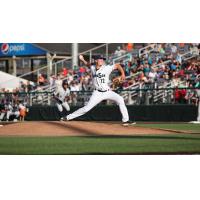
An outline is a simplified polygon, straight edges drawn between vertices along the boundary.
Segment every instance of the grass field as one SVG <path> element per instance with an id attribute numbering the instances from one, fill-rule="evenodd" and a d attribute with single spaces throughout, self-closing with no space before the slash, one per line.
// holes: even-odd
<path id="1" fill-rule="evenodd" d="M 139 124 L 136 126 L 141 126 L 155 128 L 160 128 L 178 130 L 186 130 L 195 133 L 193 134 L 182 134 L 178 133 L 167 135 L 155 135 L 121 136 L 80 136 L 46 137 L 14 137 L 6 137 L 4 136 L 0 137 L 0 154 L 27 155 L 34 155 L 40 154 L 44 155 L 61 154 L 200 154 L 200 134 L 200 125 L 190 124 Z"/>
<path id="2" fill-rule="evenodd" d="M 171 123 L 163 123 L 159 124 L 138 124 L 137 126 L 147 127 L 154 128 L 168 129 L 175 130 L 179 130 L 188 131 L 196 133 L 200 133 L 200 124 L 195 124 L 181 123 L 177 124 Z"/>

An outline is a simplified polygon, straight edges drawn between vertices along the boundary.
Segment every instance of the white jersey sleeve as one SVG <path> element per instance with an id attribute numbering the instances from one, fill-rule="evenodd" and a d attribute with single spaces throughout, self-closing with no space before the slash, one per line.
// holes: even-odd
<path id="1" fill-rule="evenodd" d="M 113 65 L 107 65 L 108 74 L 109 73 L 111 73 L 115 68 L 115 64 Z"/>

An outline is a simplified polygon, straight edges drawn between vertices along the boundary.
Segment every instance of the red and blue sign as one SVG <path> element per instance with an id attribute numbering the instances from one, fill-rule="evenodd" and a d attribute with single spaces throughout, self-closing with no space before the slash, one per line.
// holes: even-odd
<path id="1" fill-rule="evenodd" d="M 0 57 L 4 57 L 21 56 L 33 56 L 46 55 L 47 51 L 46 51 L 43 49 L 30 43 L 0 43 Z"/>

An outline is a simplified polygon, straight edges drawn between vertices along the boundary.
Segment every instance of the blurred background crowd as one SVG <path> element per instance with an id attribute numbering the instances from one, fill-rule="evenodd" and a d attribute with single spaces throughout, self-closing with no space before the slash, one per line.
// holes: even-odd
<path id="1" fill-rule="evenodd" d="M 126 76 L 126 80 L 121 84 L 117 86 L 111 82 L 111 87 L 115 90 L 123 90 L 130 89 L 137 84 L 141 84 L 140 88 L 146 89 L 150 88 L 151 89 L 159 88 L 159 85 L 166 85 L 170 82 L 171 83 L 170 87 L 175 89 L 173 94 L 174 96 L 175 103 L 187 103 L 188 99 L 195 95 L 189 90 L 184 89 L 187 88 L 200 88 L 200 62 L 199 57 L 200 43 L 185 44 L 183 43 L 178 44 L 168 43 L 158 44 L 156 49 L 148 53 L 143 52 L 142 56 L 136 55 L 133 54 L 135 48 L 133 43 L 120 44 L 115 51 L 110 55 L 106 62 L 109 64 L 111 60 L 122 57 L 129 53 L 133 55 L 130 60 L 119 59 L 118 61 L 124 69 Z M 20 86 L 10 91 L 6 88 L 0 88 L 0 100 L 1 104 L 8 104 L 12 101 L 12 105 L 22 103 L 26 106 L 29 97 L 30 96 L 24 93 L 37 92 L 42 92 L 46 91 L 46 88 L 57 88 L 63 85 L 62 84 L 63 80 L 67 80 L 71 95 L 70 102 L 76 104 L 78 96 L 77 92 L 88 91 L 92 91 L 93 89 L 92 79 L 89 66 L 84 66 L 82 62 L 74 69 L 70 66 L 63 66 L 61 71 L 55 75 L 53 73 L 48 79 L 46 74 L 39 74 L 37 78 L 37 82 L 33 83 L 29 81 L 20 83 Z M 183 60 L 181 56 L 185 51 L 191 51 L 196 52 L 197 56 L 193 59 Z M 118 72 L 114 72 L 111 78 L 119 76 Z M 43 98 L 42 93 L 37 96 L 38 100 Z M 92 64 L 94 64 L 92 60 Z"/>

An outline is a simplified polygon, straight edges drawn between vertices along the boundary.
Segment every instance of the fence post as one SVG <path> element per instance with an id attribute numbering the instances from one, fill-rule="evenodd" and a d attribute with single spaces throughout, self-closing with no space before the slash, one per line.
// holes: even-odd
<path id="1" fill-rule="evenodd" d="M 140 82 L 139 87 L 140 90 L 139 93 L 140 99 L 142 96 L 142 89 L 141 91 L 142 87 L 142 84 Z"/>
<path id="2" fill-rule="evenodd" d="M 128 105 L 131 105 L 132 104 L 131 91 L 128 91 Z"/>
<path id="3" fill-rule="evenodd" d="M 32 94 L 30 92 L 29 101 L 30 106 L 32 106 Z"/>
<path id="4" fill-rule="evenodd" d="M 145 96 L 145 105 L 149 105 L 149 91 L 150 90 L 146 91 Z"/>
<path id="5" fill-rule="evenodd" d="M 49 92 L 47 93 L 48 97 L 48 105 L 50 105 L 50 93 Z"/>

